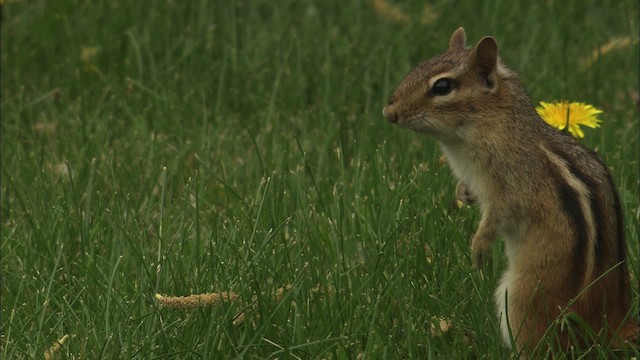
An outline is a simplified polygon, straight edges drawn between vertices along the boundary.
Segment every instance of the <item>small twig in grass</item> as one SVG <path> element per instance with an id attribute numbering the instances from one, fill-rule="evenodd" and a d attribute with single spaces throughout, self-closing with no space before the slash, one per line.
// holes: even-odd
<path id="1" fill-rule="evenodd" d="M 165 307 L 177 309 L 193 309 L 195 308 L 213 305 L 222 301 L 229 302 L 233 302 L 237 300 L 238 296 L 235 292 L 221 292 L 220 293 L 216 293 L 194 294 L 186 296 L 165 296 L 160 294 L 156 294 L 155 297 L 159 304 Z"/>
<path id="2" fill-rule="evenodd" d="M 56 353 L 58 353 L 64 344 L 71 336 L 69 335 L 65 335 L 60 339 L 56 340 L 49 349 L 47 349 L 44 353 L 44 358 L 45 360 L 49 360 L 53 359 Z"/>
<path id="3" fill-rule="evenodd" d="M 159 294 L 154 295 L 156 299 L 161 306 L 174 309 L 190 310 L 202 307 L 215 305 L 221 302 L 237 302 L 239 295 L 230 291 L 225 292 L 198 294 L 193 294 L 186 296 L 167 296 Z M 289 290 L 293 287 L 290 283 L 282 287 L 278 288 L 273 295 L 273 297 L 276 301 L 280 301 L 284 297 L 285 291 Z M 245 312 L 243 311 L 234 318 L 233 323 L 234 326 L 239 326 L 245 321 Z M 255 295 L 252 302 L 254 305 L 249 307 L 255 307 L 256 298 Z"/>

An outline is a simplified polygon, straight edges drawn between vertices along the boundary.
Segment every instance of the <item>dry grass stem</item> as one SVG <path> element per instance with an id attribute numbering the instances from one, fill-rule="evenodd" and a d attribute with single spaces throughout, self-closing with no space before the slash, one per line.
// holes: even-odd
<path id="1" fill-rule="evenodd" d="M 65 335 L 60 339 L 56 340 L 49 349 L 47 349 L 44 353 L 44 358 L 45 360 L 49 360 L 54 359 L 54 357 L 60 350 L 64 344 L 70 337 L 69 335 Z"/>
<path id="2" fill-rule="evenodd" d="M 620 37 L 615 37 L 593 50 L 590 56 L 585 57 L 580 60 L 580 67 L 582 71 L 587 70 L 597 62 L 598 62 L 601 57 L 613 51 L 623 49 L 638 43 L 638 39 L 633 39 L 627 36 Z"/>
<path id="3" fill-rule="evenodd" d="M 227 302 L 233 302 L 237 300 L 238 296 L 236 293 L 230 292 L 222 292 L 218 293 L 194 294 L 186 296 L 165 296 L 160 294 L 156 294 L 155 297 L 159 304 L 165 307 L 177 309 L 192 309 L 200 307 L 214 305 L 222 301 Z"/>

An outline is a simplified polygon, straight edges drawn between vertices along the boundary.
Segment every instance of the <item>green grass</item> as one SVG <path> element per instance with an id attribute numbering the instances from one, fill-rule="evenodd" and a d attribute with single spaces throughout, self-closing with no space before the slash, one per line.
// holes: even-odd
<path id="1" fill-rule="evenodd" d="M 592 103 L 605 111 L 602 129 L 586 130 L 585 144 L 598 151 L 611 168 L 623 199 L 634 283 L 640 278 L 638 240 L 640 209 L 639 156 L 638 96 L 638 3 L 634 0 L 515 2 L 431 1 L 436 21 L 421 24 L 422 1 L 391 1 L 411 16 L 409 23 L 399 24 L 376 13 L 371 1 L 117 1 L 32 0 L 2 4 L 1 61 L 2 150 L 1 199 L 2 220 L 1 357 L 8 359 L 40 357 L 58 338 L 72 336 L 59 352 L 62 358 L 396 358 L 507 358 L 512 355 L 501 343 L 491 295 L 504 265 L 499 244 L 492 265 L 482 274 L 472 271 L 468 246 L 479 217 L 476 209 L 453 210 L 453 174 L 438 164 L 439 150 L 433 141 L 393 126 L 382 118 L 381 110 L 396 83 L 420 60 L 444 50 L 452 30 L 464 25 L 471 43 L 488 34 L 497 37 L 503 59 L 521 75 L 534 101 L 567 99 Z M 158 307 L 154 293 L 181 295 L 232 290 L 240 295 L 241 301 L 188 311 Z M 632 37 L 633 45 L 607 53 L 586 70 L 579 68 L 580 60 L 614 37 Z M 433 335 L 430 327 L 438 317 L 450 320 L 454 329 Z M 271 295 L 286 284 L 293 285 L 280 299 Z M 233 319 L 244 311 L 244 324 L 234 327 Z M 634 313 L 638 311 L 638 286 L 634 285 Z M 606 359 L 605 348 L 595 354 Z"/>

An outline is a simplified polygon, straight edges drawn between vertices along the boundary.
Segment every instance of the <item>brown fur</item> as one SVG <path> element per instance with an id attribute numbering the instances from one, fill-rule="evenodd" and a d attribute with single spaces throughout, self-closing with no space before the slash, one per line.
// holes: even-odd
<path id="1" fill-rule="evenodd" d="M 508 265 L 495 295 L 504 339 L 508 342 L 510 330 L 519 351 L 532 352 L 557 320 L 570 313 L 577 314 L 585 323 L 616 345 L 626 341 L 637 341 L 638 318 L 625 319 L 630 312 L 630 292 L 621 204 L 609 171 L 596 153 L 583 147 L 571 137 L 550 127 L 538 116 L 516 74 L 500 62 L 496 41 L 490 37 L 483 38 L 472 48 L 465 48 L 466 36 L 461 27 L 450 38 L 448 51 L 421 63 L 400 82 L 383 111 L 384 116 L 396 124 L 430 136 L 439 142 L 464 190 L 474 195 L 482 211 L 482 217 L 471 244 L 474 265 L 480 268 L 488 258 L 490 247 L 499 235 L 504 239 Z M 566 330 L 557 332 L 561 348 L 587 346 L 593 339 L 572 340 Z M 436 81 L 451 78 L 453 86 L 449 94 L 437 94 Z"/>

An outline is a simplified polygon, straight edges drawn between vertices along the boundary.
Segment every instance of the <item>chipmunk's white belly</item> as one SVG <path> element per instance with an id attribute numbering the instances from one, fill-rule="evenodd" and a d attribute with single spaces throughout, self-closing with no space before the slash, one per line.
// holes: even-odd
<path id="1" fill-rule="evenodd" d="M 470 150 L 460 146 L 447 145 L 441 142 L 441 147 L 447 158 L 451 169 L 458 179 L 467 185 L 472 193 L 478 200 L 481 208 L 488 203 L 488 197 L 484 176 L 484 172 L 479 170 L 478 166 L 475 161 L 469 159 Z"/>
<path id="2" fill-rule="evenodd" d="M 508 314 L 513 310 L 509 308 L 509 300 L 513 294 L 517 280 L 517 275 L 511 264 L 515 263 L 519 247 L 519 244 L 513 240 L 512 236 L 507 235 L 504 236 L 505 248 L 505 252 L 508 262 L 507 268 L 500 279 L 499 283 L 494 295 L 497 313 L 500 324 L 501 333 L 504 341 L 507 346 L 511 346 L 511 342 L 509 334 L 509 325 L 507 321 Z M 509 322 L 512 327 L 514 322 Z"/>
<path id="3" fill-rule="evenodd" d="M 520 246 L 519 240 L 523 230 L 516 220 L 505 218 L 500 226 L 500 234 L 504 241 L 505 245 L 505 254 L 508 261 L 508 265 L 506 270 L 503 274 L 494 295 L 497 313 L 500 324 L 501 333 L 506 346 L 511 346 L 509 323 L 507 317 L 511 310 L 508 307 L 509 299 L 516 288 L 517 276 L 511 264 L 515 264 Z M 484 211 L 490 206 L 489 196 L 485 182 L 484 172 L 480 170 L 475 162 L 468 158 L 469 151 L 455 146 L 448 146 L 441 143 L 443 149 L 449 161 L 450 166 L 457 177 L 467 185 L 478 200 L 481 209 Z"/>
<path id="4" fill-rule="evenodd" d="M 495 292 L 496 311 L 500 322 L 500 327 L 503 340 L 507 346 L 511 346 L 507 317 L 509 313 L 508 303 L 508 299 L 510 295 L 510 289 L 514 289 L 513 285 L 515 281 L 515 273 L 512 269 L 507 269 L 502 276 L 498 286 Z"/>

